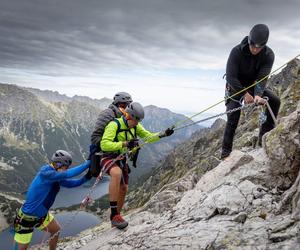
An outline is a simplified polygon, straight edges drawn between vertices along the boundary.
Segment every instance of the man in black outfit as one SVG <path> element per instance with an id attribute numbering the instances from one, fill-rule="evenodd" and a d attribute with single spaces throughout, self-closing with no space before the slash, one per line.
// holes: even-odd
<path id="1" fill-rule="evenodd" d="M 253 84 L 255 82 L 263 78 L 271 72 L 274 60 L 274 52 L 266 45 L 269 35 L 269 30 L 266 24 L 257 24 L 251 29 L 250 34 L 243 39 L 241 43 L 232 49 L 227 62 L 226 71 L 226 88 L 227 96 L 230 96 Z M 266 100 L 262 97 L 268 97 L 270 106 L 276 118 L 278 113 L 280 105 L 280 99 L 266 87 L 267 78 L 265 80 L 238 95 L 231 98 L 226 101 L 226 111 L 242 106 L 240 101 L 243 97 L 245 103 L 247 104 L 251 103 L 264 104 Z M 229 156 L 232 150 L 233 139 L 239 120 L 241 111 L 240 110 L 227 115 L 227 121 L 223 138 L 221 158 L 223 159 Z M 275 124 L 268 110 L 266 113 L 267 118 L 260 128 L 259 137 L 259 145 L 261 145 L 261 139 L 264 134 L 274 128 Z"/>

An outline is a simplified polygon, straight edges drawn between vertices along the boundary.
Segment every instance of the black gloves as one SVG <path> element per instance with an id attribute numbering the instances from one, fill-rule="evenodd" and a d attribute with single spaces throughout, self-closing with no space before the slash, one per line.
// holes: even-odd
<path id="1" fill-rule="evenodd" d="M 129 141 L 127 141 L 126 145 L 129 150 L 133 150 L 132 149 L 139 146 L 139 144 L 138 139 L 133 139 Z"/>
<path id="2" fill-rule="evenodd" d="M 132 152 L 129 156 L 130 161 L 132 161 L 133 168 L 134 166 L 136 169 L 137 165 L 137 161 L 140 149 L 139 147 L 135 152 Z"/>
<path id="3" fill-rule="evenodd" d="M 174 133 L 174 129 L 172 128 L 167 128 L 166 132 L 165 130 L 165 135 L 168 136 L 172 135 Z"/>
<path id="4" fill-rule="evenodd" d="M 161 138 L 169 136 L 173 134 L 174 133 L 174 129 L 172 126 L 171 128 L 167 128 L 165 131 L 160 133 L 159 136 Z"/>

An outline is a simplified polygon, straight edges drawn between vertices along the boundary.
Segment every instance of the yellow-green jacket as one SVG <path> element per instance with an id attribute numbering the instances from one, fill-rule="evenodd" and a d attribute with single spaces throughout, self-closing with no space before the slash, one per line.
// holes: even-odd
<path id="1" fill-rule="evenodd" d="M 121 131 L 117 134 L 118 129 L 118 124 L 117 122 L 113 120 L 105 127 L 105 129 L 100 145 L 102 151 L 105 152 L 123 153 L 123 152 L 127 149 L 123 147 L 123 143 L 124 141 L 128 141 L 132 139 L 134 139 L 135 129 L 133 128 L 130 129 L 131 133 L 128 131 Z M 139 123 L 136 127 L 136 135 L 141 138 L 147 138 L 146 142 L 154 142 L 159 140 L 160 139 L 158 135 L 158 133 L 152 133 L 148 131 Z M 116 119 L 114 119 L 119 121 L 120 127 L 121 130 L 129 130 L 126 119 L 123 115 L 122 117 Z M 126 137 L 126 133 L 127 135 L 127 140 Z"/>

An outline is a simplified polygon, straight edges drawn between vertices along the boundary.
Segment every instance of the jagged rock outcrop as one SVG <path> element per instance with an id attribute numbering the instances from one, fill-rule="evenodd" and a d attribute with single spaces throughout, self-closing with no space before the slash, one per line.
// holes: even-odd
<path id="1" fill-rule="evenodd" d="M 265 136 L 263 142 L 265 146 L 266 152 L 268 156 L 271 160 L 272 170 L 278 177 L 281 177 L 281 182 L 279 179 L 280 185 L 278 182 L 277 185 L 285 189 L 290 187 L 297 177 L 296 173 L 298 173 L 300 168 L 300 107 L 300 103 L 298 103 L 298 108 L 292 113 L 288 116 L 281 119 L 281 123 L 273 130 Z"/>
<path id="2" fill-rule="evenodd" d="M 196 170 L 203 160 L 217 151 L 216 147 L 220 142 L 207 132 L 204 136 L 195 136 L 192 140 L 177 148 L 173 152 L 161 166 L 136 194 L 141 196 L 144 190 L 147 199 L 143 199 L 142 206 L 124 217 L 131 223 L 125 231 L 113 230 L 107 222 L 98 227 L 88 230 L 71 242 L 60 244 L 61 249 L 191 249 L 299 249 L 300 241 L 300 202 L 299 143 L 300 99 L 297 95 L 300 85 L 300 69 L 298 60 L 289 64 L 288 69 L 296 73 L 295 77 L 286 77 L 294 81 L 283 85 L 279 92 L 282 98 L 287 98 L 282 104 L 278 126 L 273 130 L 265 135 L 263 139 L 263 148 L 255 148 L 246 140 L 238 146 L 243 150 L 235 150 L 229 159 L 223 162 L 213 161 L 212 168 L 207 172 L 198 173 Z M 239 130 L 240 136 L 237 140 L 251 136 L 249 127 L 254 128 L 254 118 L 248 119 L 248 125 L 242 124 Z M 157 193 L 149 195 L 151 183 Z M 204 142 L 213 147 L 212 151 L 203 146 Z M 207 149 L 202 159 L 193 164 Z M 171 172 L 178 178 L 173 179 Z M 160 186 L 160 179 L 165 186 Z M 244 125 L 246 130 L 241 130 Z M 175 152 L 181 152 L 180 156 Z"/>

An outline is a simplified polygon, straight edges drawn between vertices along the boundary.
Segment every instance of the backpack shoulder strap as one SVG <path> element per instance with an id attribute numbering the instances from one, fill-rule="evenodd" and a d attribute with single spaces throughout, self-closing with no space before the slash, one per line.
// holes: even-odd
<path id="1" fill-rule="evenodd" d="M 137 138 L 137 126 L 135 126 L 134 129 L 134 138 Z"/>
<path id="2" fill-rule="evenodd" d="M 121 125 L 119 121 L 120 120 L 114 119 L 113 120 L 117 125 L 117 129 L 116 134 L 114 140 L 116 143 L 118 140 L 118 134 L 119 134 L 121 129 Z"/>
<path id="3" fill-rule="evenodd" d="M 115 118 L 115 119 L 112 120 L 117 123 L 118 129 L 117 127 L 116 135 L 114 139 L 115 142 L 118 142 L 118 134 L 121 132 L 125 132 L 125 136 L 127 141 L 127 132 L 131 130 L 127 129 L 121 129 L 121 124 L 119 120 Z"/>
<path id="4" fill-rule="evenodd" d="M 118 142 L 118 134 L 121 132 L 125 132 L 125 137 L 127 141 L 127 132 L 131 134 L 132 137 L 137 138 L 136 129 L 137 129 L 135 125 L 134 130 L 134 136 L 132 133 L 130 129 L 121 129 L 121 125 L 119 120 L 115 118 L 113 121 L 117 123 L 118 128 L 117 129 L 116 135 L 114 139 L 115 142 Z"/>
<path id="5" fill-rule="evenodd" d="M 112 108 L 113 113 L 116 119 L 118 116 L 116 110 Z"/>

